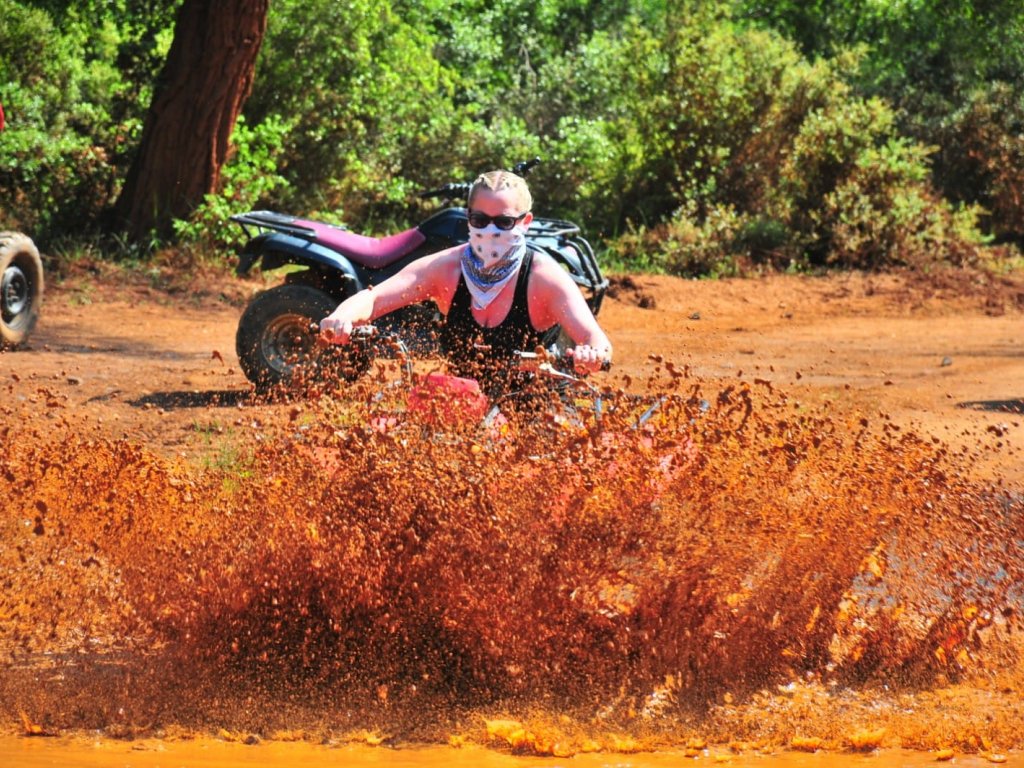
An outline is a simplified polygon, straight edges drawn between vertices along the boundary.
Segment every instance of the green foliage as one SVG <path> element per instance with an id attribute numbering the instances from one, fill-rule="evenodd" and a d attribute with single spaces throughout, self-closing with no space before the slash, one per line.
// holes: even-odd
<path id="1" fill-rule="evenodd" d="M 0 138 L 4 161 L 0 166 L 0 213 L 6 227 L 17 226 L 30 232 L 43 243 L 56 233 L 97 221 L 114 178 L 107 149 L 93 141 L 94 134 L 101 134 L 107 124 L 106 102 L 97 96 L 117 89 L 117 74 L 106 61 L 81 59 L 75 36 L 60 33 L 46 13 L 9 0 L 0 0 L 0 46 L 12 55 L 0 57 L 0 99 L 4 104 L 8 126 Z"/>
<path id="2" fill-rule="evenodd" d="M 160 44 L 154 18 L 169 16 L 172 2 L 109 2 L 61 3 L 0 1 L 0 100 L 4 104 L 8 126 L 0 138 L 4 161 L 0 165 L 0 216 L 5 226 L 26 229 L 43 245 L 71 237 L 91 237 L 101 228 L 104 211 L 112 201 L 124 168 L 125 149 L 141 124 L 140 96 L 149 92 L 156 67 L 166 52 L 166 39 Z"/>
<path id="3" fill-rule="evenodd" d="M 951 116 L 940 135 L 938 170 L 943 189 L 953 201 L 978 202 L 987 211 L 984 217 L 995 236 L 1024 243 L 1024 91 L 1001 82 L 996 82 L 975 91 L 968 101 Z"/>
<path id="4" fill-rule="evenodd" d="M 240 227 L 229 220 L 230 215 L 259 208 L 269 204 L 272 194 L 287 182 L 277 171 L 281 164 L 284 138 L 293 127 L 294 121 L 287 123 L 273 115 L 254 128 L 249 128 L 243 116 L 239 119 L 232 136 L 233 154 L 222 170 L 219 190 L 206 196 L 202 205 L 198 207 L 187 221 L 177 220 L 174 226 L 176 234 L 198 252 L 214 252 L 244 244 L 244 234 Z"/>
<path id="5" fill-rule="evenodd" d="M 977 260 L 987 231 L 1004 240 L 1024 240 L 1024 96 L 1024 11 L 1005 3 L 850 0 L 466 0 L 274 0 L 254 82 L 217 189 L 174 231 L 190 253 L 220 252 L 237 244 L 242 232 L 226 222 L 231 213 L 254 208 L 269 208 L 345 221 L 362 232 L 384 232 L 416 222 L 437 204 L 418 200 L 416 192 L 540 154 L 545 162 L 530 178 L 539 214 L 578 221 L 592 240 L 607 240 L 608 261 L 621 269 L 648 269 L 690 275 L 727 275 L 767 268 L 926 266 L 937 258 L 959 263 Z M 0 219 L 50 244 L 66 238 L 96 238 L 138 144 L 144 113 L 171 42 L 179 0 L 0 0 L 0 93 L 10 125 L 0 137 Z"/>
<path id="6" fill-rule="evenodd" d="M 1017 2 L 978 2 L 974 0 L 909 0 L 889 3 L 872 0 L 737 0 L 737 15 L 747 23 L 774 28 L 796 41 L 807 56 L 833 58 L 858 45 L 865 55 L 844 74 L 860 95 L 883 97 L 894 107 L 897 131 L 939 150 L 930 169 L 939 192 L 955 201 L 981 204 L 990 212 L 986 221 L 998 237 L 1024 244 L 1024 224 L 1011 179 L 1019 171 L 1020 101 L 1024 79 L 1024 4 Z"/>
<path id="7" fill-rule="evenodd" d="M 698 216 L 694 204 L 690 203 L 678 211 L 664 223 L 652 228 L 641 227 L 630 231 L 615 239 L 609 250 L 611 267 L 619 270 L 664 272 L 689 277 L 722 277 L 735 276 L 746 272 L 750 265 L 738 253 L 735 246 L 744 227 L 743 219 L 730 206 L 714 205 L 702 216 Z"/>
<path id="8" fill-rule="evenodd" d="M 855 167 L 834 190 L 825 196 L 824 205 L 814 213 L 815 224 L 829 241 L 826 264 L 848 268 L 873 269 L 895 265 L 925 268 L 940 262 L 962 264 L 976 262 L 982 238 L 977 229 L 977 208 L 953 211 L 949 204 L 936 197 L 921 180 L 927 169 L 924 160 L 925 149 L 904 140 L 894 140 L 881 147 L 868 149 L 859 154 Z"/>
<path id="9" fill-rule="evenodd" d="M 261 51 L 254 91 L 244 112 L 254 126 L 274 115 L 295 125 L 284 139 L 285 162 L 279 171 L 289 184 L 278 200 L 285 207 L 320 210 L 341 210 L 361 219 L 386 216 L 403 207 L 414 188 L 409 178 L 427 178 L 438 166 L 437 157 L 448 149 L 459 126 L 449 98 L 456 85 L 451 72 L 430 54 L 437 40 L 415 15 L 398 11 L 391 2 L 355 0 L 351 2 L 282 0 L 273 6 L 267 39 Z"/>

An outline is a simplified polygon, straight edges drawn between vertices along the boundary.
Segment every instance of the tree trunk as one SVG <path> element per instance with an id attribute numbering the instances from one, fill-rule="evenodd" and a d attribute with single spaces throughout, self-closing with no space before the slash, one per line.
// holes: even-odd
<path id="1" fill-rule="evenodd" d="M 238 115 L 251 89 L 257 55 L 265 33 L 269 0 L 184 0 L 177 17 L 173 42 L 155 90 L 137 154 L 131 166 L 115 208 L 115 227 L 136 242 L 144 242 L 154 233 L 163 239 L 171 236 L 173 219 L 186 218 L 207 194 L 215 190 L 229 149 L 229 140 Z"/>

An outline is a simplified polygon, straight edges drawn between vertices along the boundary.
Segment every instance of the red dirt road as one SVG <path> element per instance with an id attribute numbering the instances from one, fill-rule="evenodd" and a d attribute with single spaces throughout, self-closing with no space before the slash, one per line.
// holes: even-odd
<path id="1" fill-rule="evenodd" d="M 1024 485 L 1024 459 L 1020 452 L 1024 414 L 1024 278 L 994 278 L 959 272 L 928 277 L 843 275 L 820 277 L 779 276 L 746 280 L 694 281 L 652 276 L 616 277 L 600 316 L 616 347 L 615 378 L 638 386 L 656 372 L 658 354 L 713 386 L 729 380 L 767 381 L 796 401 L 857 410 L 869 418 L 885 413 L 898 425 L 981 453 L 971 464 L 971 472 L 1018 487 Z M 134 280 L 74 278 L 48 287 L 40 323 L 27 348 L 0 353 L 0 425 L 31 422 L 43 433 L 59 417 L 108 437 L 127 436 L 163 454 L 190 456 L 210 449 L 211 436 L 286 415 L 296 404 L 255 404 L 234 353 L 234 333 L 244 300 L 262 284 L 219 277 L 218 290 L 159 291 Z"/>

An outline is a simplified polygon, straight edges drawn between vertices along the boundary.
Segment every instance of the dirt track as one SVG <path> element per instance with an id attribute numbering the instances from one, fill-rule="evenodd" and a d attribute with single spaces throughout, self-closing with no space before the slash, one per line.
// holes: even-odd
<path id="1" fill-rule="evenodd" d="M 437 613 L 463 627 L 474 648 L 486 639 L 550 637 L 536 627 L 565 608 L 519 598 L 527 573 L 546 583 L 543 590 L 525 589 L 532 597 L 578 591 L 548 589 L 548 583 L 606 584 L 602 554 L 590 572 L 568 555 L 554 575 L 530 559 L 537 530 L 577 535 L 567 552 L 589 552 L 591 527 L 550 523 L 548 512 L 535 502 L 496 528 L 490 516 L 480 516 L 480 533 L 464 527 L 464 506 L 446 511 L 452 522 L 433 524 L 430 548 L 411 548 L 404 556 L 408 516 L 380 525 L 394 511 L 387 495 L 365 497 L 362 505 L 335 505 L 333 494 L 321 494 L 322 506 L 289 517 L 291 500 L 305 495 L 306 480 L 297 476 L 278 494 L 270 473 L 252 498 L 275 502 L 271 513 L 242 494 L 230 515 L 221 514 L 218 476 L 76 440 L 63 441 L 72 432 L 114 438 L 126 437 L 176 462 L 230 466 L 232 447 L 292 421 L 320 417 L 315 402 L 257 402 L 233 352 L 234 332 L 246 298 L 262 284 L 195 277 L 187 289 L 155 289 L 138 276 L 75 277 L 48 288 L 42 319 L 29 348 L 0 354 L 0 436 L 28 442 L 27 451 L 9 450 L 4 498 L 18 548 L 7 549 L 15 581 L 0 614 L 26 617 L 20 630 L 32 634 L 60 623 L 101 627 L 123 615 L 110 605 L 178 607 L 162 615 L 205 626 L 206 600 L 192 601 L 195 582 L 212 601 L 210 617 L 247 591 L 238 586 L 262 583 L 274 602 L 254 600 L 252 610 L 236 609 L 240 636 L 275 639 L 278 628 L 302 620 L 302 598 L 279 603 L 296 610 L 283 622 L 260 605 L 277 605 L 277 587 L 301 598 L 311 579 L 324 594 L 347 594 L 336 585 L 370 584 L 378 562 L 380 573 L 399 573 L 388 603 L 418 616 L 424 594 L 435 596 Z M 931 435 L 961 454 L 942 465 L 971 479 L 1003 481 L 1018 498 L 1024 488 L 1024 281 L 981 279 L 977 275 L 773 277 L 758 280 L 698 282 L 651 276 L 617 277 L 600 317 L 616 345 L 615 373 L 603 375 L 634 390 L 652 378 L 664 386 L 671 362 L 710 396 L 738 380 L 780 394 L 756 423 L 765 428 L 753 450 L 770 449 L 786 434 L 789 409 L 830 409 L 829 425 L 856 432 L 862 419 L 881 430 Z M 889 544 L 896 564 L 910 551 L 924 551 L 921 573 L 885 572 L 894 617 L 905 615 L 906 635 L 880 633 L 878 657 L 930 662 L 932 632 L 910 643 L 916 610 L 904 611 L 922 591 L 959 598 L 956 579 L 946 585 L 950 572 L 1007 567 L 1006 573 L 1020 573 L 1007 526 L 1019 519 L 986 514 L 1008 508 L 1001 494 L 974 494 L 975 484 L 918 472 L 920 451 L 881 450 L 862 464 L 858 446 L 881 443 L 836 439 L 839 463 L 831 453 L 794 474 L 767 474 L 763 489 L 748 481 L 747 463 L 753 455 L 701 433 L 715 460 L 694 475 L 702 529 L 690 524 L 695 507 L 678 503 L 659 528 L 644 494 L 621 514 L 617 495 L 593 494 L 593 504 L 579 509 L 600 512 L 603 498 L 627 553 L 641 534 L 655 553 L 676 553 L 678 530 L 698 530 L 696 541 L 679 560 L 659 555 L 651 562 L 670 563 L 667 573 L 637 575 L 654 607 L 663 603 L 659 589 L 689 597 L 693 590 L 674 587 L 694 568 L 715 575 L 706 582 L 721 610 L 721 623 L 708 620 L 705 638 L 736 628 L 731 607 L 738 598 L 753 618 L 733 644 L 722 644 L 720 664 L 709 669 L 732 670 L 737 662 L 763 667 L 765 639 L 781 644 L 773 612 L 792 638 L 773 663 L 817 631 L 820 604 L 851 649 L 861 635 L 851 629 L 861 616 L 846 599 L 852 581 L 835 574 L 868 572 L 880 579 L 878 535 L 897 530 Z M 946 687 L 945 678 L 920 691 L 865 689 L 834 693 L 816 679 L 803 695 L 781 685 L 780 694 L 716 709 L 706 725 L 723 745 L 749 733 L 769 734 L 778 744 L 797 734 L 820 734 L 838 749 L 853 727 L 888 728 L 892 745 L 922 750 L 953 744 L 974 754 L 989 744 L 1020 749 L 1020 664 L 1004 662 L 1000 617 L 979 647 L 975 684 Z M 69 728 L 88 723 L 87 751 L 95 751 L 95 727 L 127 734 L 119 709 L 116 716 L 108 710 L 107 677 L 92 679 L 90 688 L 72 676 L 21 685 L 17 673 L 0 682 L 0 709 L 6 708 L 9 731 L 18 711 L 31 713 L 34 722 Z M 152 723 L 151 712 L 203 729 L 231 726 L 221 706 L 222 667 L 213 666 L 214 695 L 199 686 L 170 684 L 159 673 L 145 685 L 129 674 L 130 685 L 108 698 L 129 708 L 129 722 Z M 377 531 L 403 545 L 352 558 L 339 534 L 320 536 L 340 509 L 356 531 Z M 94 606 L 91 591 L 106 573 L 99 561 L 133 564 L 136 595 Z M 500 530 L 518 568 L 496 568 L 498 588 L 473 567 L 435 568 L 457 555 L 464 564 L 495 557 L 482 531 Z M 781 576 L 747 581 L 745 551 L 780 551 Z M 959 609 L 932 624 L 940 648 L 958 646 Z M 271 550 L 292 541 L 293 548 L 267 559 L 261 546 L 248 550 L 266 531 L 266 518 L 281 521 Z M 565 645 L 502 652 L 546 663 L 566 657 Z M 792 586 L 792 574 L 815 574 L 814 584 L 834 584 L 835 594 Z M 831 484 L 837 489 L 832 505 L 805 505 L 804 496 Z M 682 615 L 686 611 L 637 611 L 656 635 L 662 616 Z M 426 488 L 428 499 L 440 474 L 430 462 L 414 488 Z M 767 524 L 732 535 L 736 513 Z M 155 489 L 198 488 L 169 505 Z M 500 454 L 483 454 L 496 478 L 508 469 Z M 199 645 L 209 659 L 226 647 L 215 637 Z M 99 487 L 107 494 L 89 528 L 89 509 Z M 607 660 L 603 631 L 594 633 L 596 659 Z M 453 488 L 480 481 L 456 472 L 446 479 Z M 248 569 L 271 567 L 274 580 L 248 578 Z M 380 476 L 387 481 L 409 478 L 404 465 Z M 108 521 L 137 520 L 129 537 Z M 931 508 L 951 488 L 956 496 L 949 508 Z M 378 648 L 372 631 L 355 635 L 366 648 Z M 435 586 L 405 575 L 441 573 Z M 118 575 L 99 594 L 122 594 Z M 333 557 L 314 577 L 305 564 Z M 508 472 L 508 489 L 533 475 Z M 269 713 L 289 711 L 271 696 Z M 837 645 L 837 659 L 860 657 Z M 271 732 L 274 719 L 251 716 Z M 461 453 L 440 467 L 463 466 Z M 291 655 L 292 641 L 282 635 L 281 649 Z M 821 536 L 804 538 L 813 520 Z M 223 552 L 247 554 L 226 564 Z M 888 516 L 888 501 L 899 505 L 899 515 Z M 86 714 L 78 715 L 75 702 L 87 701 Z M 615 672 L 615 665 L 595 663 L 593 668 Z M 417 509 L 417 492 L 402 509 Z M 927 549 L 914 534 L 932 537 Z M 117 483 L 104 479 L 123 468 Z"/>
<path id="2" fill-rule="evenodd" d="M 1024 417 L 1024 281 L 959 273 L 927 277 L 842 275 L 820 278 L 783 276 L 750 280 L 694 281 L 649 276 L 617 277 L 599 317 L 616 345 L 616 378 L 636 386 L 655 371 L 657 354 L 705 380 L 765 380 L 797 401 L 858 410 L 869 417 L 885 412 L 899 425 L 981 452 L 971 471 L 1020 487 L 1024 482 L 1024 462 L 1019 451 Z M 128 436 L 164 454 L 190 455 L 210 448 L 211 438 L 263 420 L 287 417 L 296 404 L 254 404 L 234 354 L 234 333 L 243 302 L 261 284 L 233 281 L 220 285 L 224 292 L 164 292 L 135 281 L 76 278 L 48 287 L 42 317 L 27 349 L 0 353 L 0 381 L 5 384 L 0 424 L 29 420 L 44 431 L 59 416 L 107 436 Z"/>

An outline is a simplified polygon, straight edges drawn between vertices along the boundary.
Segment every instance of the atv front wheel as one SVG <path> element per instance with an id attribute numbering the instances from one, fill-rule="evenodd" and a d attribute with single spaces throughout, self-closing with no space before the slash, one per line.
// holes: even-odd
<path id="1" fill-rule="evenodd" d="M 0 232 L 0 348 L 15 347 L 24 343 L 35 326 L 38 319 L 44 283 L 42 263 L 37 249 L 31 239 L 21 233 L 11 232 Z"/>
<path id="2" fill-rule="evenodd" d="M 331 295 L 307 285 L 285 284 L 258 294 L 250 303 L 241 317 L 236 335 L 236 350 L 242 371 L 261 393 L 282 387 L 287 388 L 303 384 L 326 383 L 333 379 L 354 380 L 368 369 L 371 361 L 368 352 L 350 345 L 344 348 L 325 346 L 310 327 L 333 311 L 339 303 Z"/>

